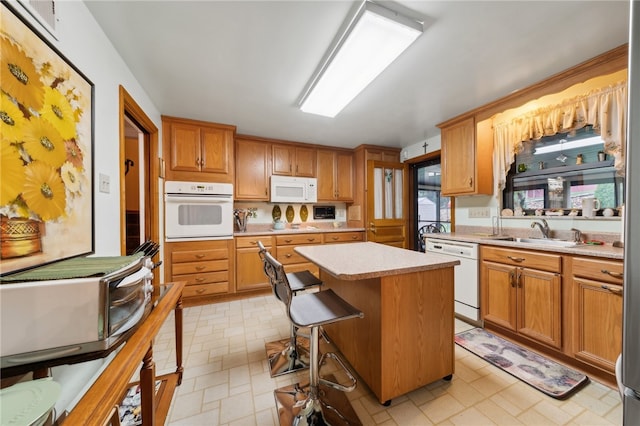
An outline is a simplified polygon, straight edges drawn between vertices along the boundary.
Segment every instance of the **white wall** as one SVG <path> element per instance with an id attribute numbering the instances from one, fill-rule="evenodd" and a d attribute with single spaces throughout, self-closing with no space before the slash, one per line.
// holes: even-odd
<path id="1" fill-rule="evenodd" d="M 120 255 L 120 231 L 119 148 L 119 85 L 122 85 L 157 127 L 161 130 L 161 118 L 160 113 L 100 28 L 83 2 L 77 1 L 58 1 L 56 5 L 57 22 L 56 29 L 58 40 L 51 40 L 58 50 L 94 83 L 94 184 L 95 254 L 100 255 Z M 109 194 L 98 192 L 98 174 L 104 174 L 110 177 L 111 186 Z"/>

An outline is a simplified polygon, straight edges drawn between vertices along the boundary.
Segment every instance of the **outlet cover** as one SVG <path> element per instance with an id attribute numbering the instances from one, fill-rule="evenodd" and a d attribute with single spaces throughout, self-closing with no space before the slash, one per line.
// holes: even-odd
<path id="1" fill-rule="evenodd" d="M 469 218 L 488 218 L 490 214 L 490 209 L 487 207 L 475 207 L 469 209 Z"/>

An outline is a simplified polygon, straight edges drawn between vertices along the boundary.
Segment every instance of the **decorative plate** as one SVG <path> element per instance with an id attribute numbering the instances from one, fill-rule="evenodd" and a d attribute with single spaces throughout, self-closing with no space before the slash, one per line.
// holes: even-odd
<path id="1" fill-rule="evenodd" d="M 290 205 L 288 205 L 285 213 L 287 222 L 291 223 L 293 221 L 295 214 L 295 212 L 292 206 Z"/>
<path id="2" fill-rule="evenodd" d="M 308 217 L 308 210 L 306 205 L 302 205 L 300 209 L 300 210 L 299 214 L 302 221 L 302 222 L 306 222 Z"/>
<path id="3" fill-rule="evenodd" d="M 280 208 L 279 205 L 275 205 L 272 210 L 272 217 L 274 221 L 281 219 L 282 213 Z"/>
<path id="4" fill-rule="evenodd" d="M 15 384 L 0 391 L 0 424 L 17 424 L 42 425 L 47 419 L 49 412 L 55 404 L 61 392 L 61 385 L 50 378 L 44 378 Z"/>

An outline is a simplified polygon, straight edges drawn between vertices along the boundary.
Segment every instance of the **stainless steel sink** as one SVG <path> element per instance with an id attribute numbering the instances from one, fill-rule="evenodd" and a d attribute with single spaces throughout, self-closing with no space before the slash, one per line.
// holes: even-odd
<path id="1" fill-rule="evenodd" d="M 504 240 L 508 241 L 512 241 L 520 243 L 536 245 L 552 246 L 557 247 L 573 247 L 579 244 L 575 242 L 556 239 L 531 238 L 519 238 L 521 237 L 514 238 L 512 237 Z"/>

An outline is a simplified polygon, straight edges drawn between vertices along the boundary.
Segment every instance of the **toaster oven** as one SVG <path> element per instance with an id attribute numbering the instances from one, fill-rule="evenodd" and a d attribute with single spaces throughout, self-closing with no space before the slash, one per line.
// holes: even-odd
<path id="1" fill-rule="evenodd" d="M 154 266 L 150 258 L 141 254 L 134 256 L 99 258 L 71 259 L 67 261 L 82 271 L 80 264 L 105 264 L 100 270 L 110 270 L 89 277 L 22 281 L 4 277 L 0 283 L 0 363 L 3 368 L 109 349 L 120 335 L 134 326 L 142 319 L 153 290 L 151 270 Z M 56 272 L 60 267 L 56 264 L 47 266 Z"/>

